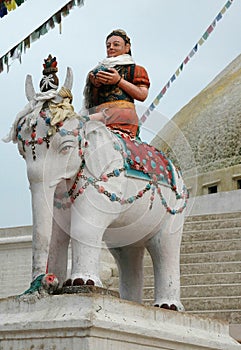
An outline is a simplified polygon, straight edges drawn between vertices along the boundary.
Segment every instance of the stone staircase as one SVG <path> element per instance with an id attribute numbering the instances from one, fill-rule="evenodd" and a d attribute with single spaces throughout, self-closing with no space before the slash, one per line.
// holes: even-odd
<path id="1" fill-rule="evenodd" d="M 190 216 L 186 218 L 184 229 L 181 251 L 181 297 L 186 311 L 199 315 L 204 315 L 215 318 L 226 320 L 230 323 L 237 324 L 241 324 L 241 213 L 218 214 L 214 214 L 202 216 Z M 146 252 L 144 266 L 145 281 L 144 286 L 144 303 L 149 305 L 153 303 L 153 270 L 150 256 Z M 118 274 L 117 269 L 113 269 L 113 283 L 110 289 L 116 289 L 118 286 Z"/>

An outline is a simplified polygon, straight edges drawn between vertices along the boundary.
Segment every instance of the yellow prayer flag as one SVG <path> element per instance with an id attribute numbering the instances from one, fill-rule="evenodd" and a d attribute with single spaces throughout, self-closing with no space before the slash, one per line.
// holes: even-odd
<path id="1" fill-rule="evenodd" d="M 179 67 L 175 73 L 175 74 L 177 77 L 180 73 L 180 69 Z"/>
<path id="2" fill-rule="evenodd" d="M 159 102 L 159 99 L 156 97 L 153 103 L 156 107 L 157 106 Z"/>
<path id="3" fill-rule="evenodd" d="M 7 8 L 8 11 L 15 10 L 16 8 L 16 4 L 15 0 L 10 0 L 12 1 L 5 1 L 4 3 Z"/>
<path id="4" fill-rule="evenodd" d="M 222 7 L 224 8 L 220 11 L 222 15 L 223 14 L 226 12 L 226 7 Z"/>

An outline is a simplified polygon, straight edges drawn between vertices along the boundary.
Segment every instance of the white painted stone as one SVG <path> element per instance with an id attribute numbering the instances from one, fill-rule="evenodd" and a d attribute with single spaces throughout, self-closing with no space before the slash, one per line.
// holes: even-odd
<path id="1" fill-rule="evenodd" d="M 31 280 L 32 250 L 32 226 L 26 226 L 22 227 L 0 228 L 0 267 L 1 265 L 0 274 L 0 298 L 3 298 L 23 293 L 29 287 Z M 104 287 L 110 287 L 112 280 L 113 270 L 116 265 L 112 256 L 103 241 L 101 251 L 100 274 Z M 71 249 L 69 248 L 68 277 L 70 275 L 71 263 Z"/>
<path id="2" fill-rule="evenodd" d="M 41 299 L 34 297 L 24 300 L 17 298 L 0 299 L 0 350 L 122 350 L 152 350 L 157 349 L 164 350 L 239 350 L 241 347 L 229 334 L 228 324 L 220 321 L 215 321 L 208 318 L 194 316 L 186 313 L 182 313 L 150 307 L 146 307 L 132 302 L 125 301 L 115 297 L 98 294 L 65 294 L 45 297 Z"/>

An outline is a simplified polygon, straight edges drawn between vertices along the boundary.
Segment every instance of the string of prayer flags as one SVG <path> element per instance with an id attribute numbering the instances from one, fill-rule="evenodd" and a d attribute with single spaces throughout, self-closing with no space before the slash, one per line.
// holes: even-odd
<path id="1" fill-rule="evenodd" d="M 19 6 L 26 0 L 0 0 L 0 18 L 2 18 L 8 14 L 8 12 L 9 12 L 16 9 Z"/>
<path id="2" fill-rule="evenodd" d="M 215 28 L 217 23 L 218 22 L 222 19 L 224 14 L 229 8 L 233 2 L 235 0 L 228 0 L 224 6 L 207 29 L 203 34 L 202 36 L 182 62 L 170 79 L 165 85 L 162 89 L 160 93 L 156 96 L 154 100 L 148 108 L 144 113 L 140 119 L 140 124 L 143 124 L 146 120 L 147 118 L 159 103 L 161 99 L 165 94 L 167 90 L 170 86 L 176 79 L 183 70 L 184 67 L 190 60 L 198 51 L 199 47 L 206 41 Z"/>
<path id="3" fill-rule="evenodd" d="M 5 54 L 0 58 L 0 73 L 2 73 L 4 69 L 4 64 L 7 68 L 8 73 L 13 60 L 17 59 L 21 62 L 23 53 L 26 53 L 26 50 L 30 48 L 31 44 L 40 39 L 44 35 L 48 33 L 49 31 L 55 27 L 55 23 L 59 25 L 60 32 L 61 34 L 62 17 L 66 17 L 69 13 L 71 9 L 72 9 L 76 6 L 80 7 L 84 5 L 84 0 L 71 0 L 59 10 L 54 14 L 40 26 L 12 48 Z M 7 1 L 0 0 L 0 9 L 2 4 L 2 3 Z M 13 0 L 19 3 L 25 0 Z M 11 60 L 11 64 L 10 63 Z"/>

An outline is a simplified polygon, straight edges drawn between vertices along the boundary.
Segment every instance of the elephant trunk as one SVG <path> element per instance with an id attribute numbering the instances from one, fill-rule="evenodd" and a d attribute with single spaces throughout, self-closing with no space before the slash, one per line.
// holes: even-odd
<path id="1" fill-rule="evenodd" d="M 52 233 L 53 205 L 53 200 L 55 189 L 55 187 L 51 187 L 47 186 L 45 182 L 40 182 L 36 183 L 31 183 L 30 187 L 32 196 L 32 205 L 33 227 L 32 254 L 32 276 L 33 280 L 39 275 L 47 272 L 47 263 L 48 259 L 50 242 Z"/>

